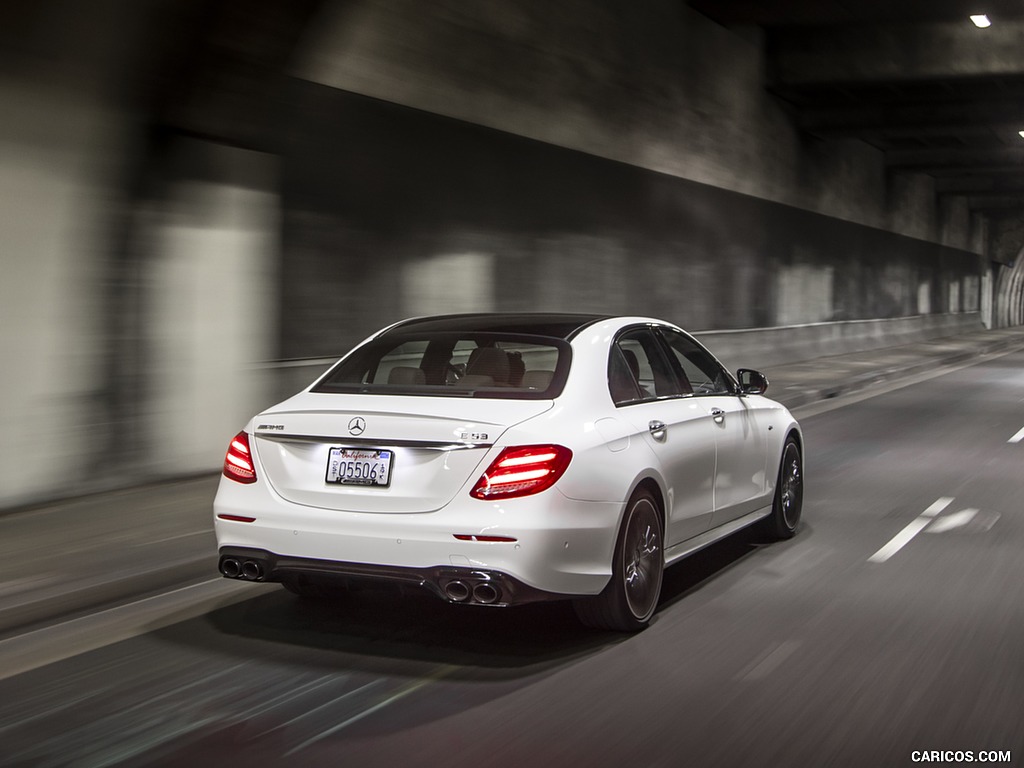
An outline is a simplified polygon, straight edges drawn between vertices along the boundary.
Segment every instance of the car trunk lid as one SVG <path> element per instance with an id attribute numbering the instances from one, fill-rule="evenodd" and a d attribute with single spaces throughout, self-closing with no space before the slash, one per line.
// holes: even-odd
<path id="1" fill-rule="evenodd" d="M 476 479 L 478 468 L 490 447 L 507 428 L 550 409 L 553 401 L 467 399 L 304 393 L 258 416 L 253 422 L 256 454 L 267 481 L 282 498 L 295 503 L 334 510 L 379 513 L 418 513 L 435 511 L 451 501 L 466 483 Z"/>

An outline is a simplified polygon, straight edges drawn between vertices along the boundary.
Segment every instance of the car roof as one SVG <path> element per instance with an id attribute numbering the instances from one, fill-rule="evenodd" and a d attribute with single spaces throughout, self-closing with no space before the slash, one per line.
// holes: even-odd
<path id="1" fill-rule="evenodd" d="M 611 316 L 607 315 L 577 313 L 466 313 L 415 318 L 398 323 L 388 329 L 385 333 L 430 332 L 482 332 L 535 335 L 569 340 L 585 327 Z"/>

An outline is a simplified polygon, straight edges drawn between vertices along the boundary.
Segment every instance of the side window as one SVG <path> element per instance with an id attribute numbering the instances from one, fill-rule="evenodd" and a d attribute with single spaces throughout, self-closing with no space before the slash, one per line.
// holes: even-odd
<path id="1" fill-rule="evenodd" d="M 707 351 L 685 335 L 670 329 L 664 328 L 660 331 L 674 359 L 680 368 L 683 376 L 683 391 L 698 394 L 734 394 L 728 374 Z"/>
<path id="2" fill-rule="evenodd" d="M 616 405 L 680 394 L 679 384 L 662 352 L 656 338 L 649 328 L 641 328 L 625 332 L 617 339 L 610 352 L 608 371 L 609 392 Z"/>

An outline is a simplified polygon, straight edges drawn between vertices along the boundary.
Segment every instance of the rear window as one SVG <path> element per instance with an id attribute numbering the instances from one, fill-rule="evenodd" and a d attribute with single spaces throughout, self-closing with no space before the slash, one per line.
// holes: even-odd
<path id="1" fill-rule="evenodd" d="M 388 394 L 515 399 L 549 399 L 557 396 L 564 386 L 571 358 L 571 346 L 564 340 L 537 336 L 493 333 L 459 333 L 405 334 L 391 333 L 373 340 L 351 352 L 312 388 L 314 392 Z"/>

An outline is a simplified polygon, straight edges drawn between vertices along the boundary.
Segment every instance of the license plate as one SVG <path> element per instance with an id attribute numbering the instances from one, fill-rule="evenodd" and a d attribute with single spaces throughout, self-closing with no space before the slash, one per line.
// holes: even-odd
<path id="1" fill-rule="evenodd" d="M 390 486 L 393 454 L 391 450 L 382 450 L 347 448 L 331 448 L 327 466 L 326 483 L 382 487 Z"/>

